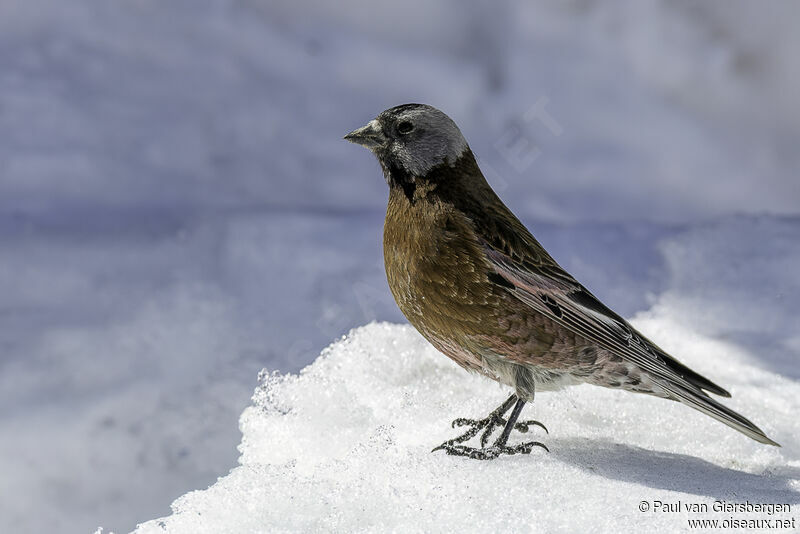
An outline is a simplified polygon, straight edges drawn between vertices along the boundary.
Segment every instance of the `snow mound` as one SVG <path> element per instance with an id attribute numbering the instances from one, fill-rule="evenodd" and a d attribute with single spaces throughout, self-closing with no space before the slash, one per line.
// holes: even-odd
<path id="1" fill-rule="evenodd" d="M 584 385 L 553 393 L 541 393 L 533 406 L 527 405 L 522 417 L 542 420 L 551 431 L 533 430 L 533 437 L 545 442 L 552 450 L 482 462 L 430 452 L 433 447 L 457 434 L 449 425 L 453 418 L 482 416 L 501 403 L 509 392 L 489 380 L 467 374 L 429 345 L 410 327 L 376 322 L 355 330 L 329 347 L 299 374 L 264 373 L 251 405 L 241 414 L 241 465 L 206 490 L 187 493 L 172 504 L 173 515 L 139 525 L 137 533 L 350 532 L 464 532 L 575 531 L 614 532 L 632 523 L 649 531 L 685 530 L 687 517 L 728 519 L 730 513 L 707 514 L 640 512 L 641 501 L 697 503 L 734 502 L 800 504 L 800 384 L 752 365 L 742 349 L 691 331 L 672 318 L 667 305 L 636 318 L 634 324 L 684 361 L 734 393 L 727 404 L 749 416 L 784 448 L 765 447 L 677 403 Z M 767 518 L 765 514 L 735 514 L 738 519 Z M 775 513 L 770 519 L 790 517 Z"/>

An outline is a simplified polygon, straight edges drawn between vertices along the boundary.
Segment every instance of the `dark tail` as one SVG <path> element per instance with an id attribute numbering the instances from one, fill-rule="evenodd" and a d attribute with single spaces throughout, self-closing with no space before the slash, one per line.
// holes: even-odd
<path id="1" fill-rule="evenodd" d="M 764 432 L 748 419 L 701 392 L 694 392 L 674 384 L 669 384 L 665 389 L 670 398 L 674 399 L 718 420 L 757 441 L 766 444 L 776 446 L 781 445 L 767 437 Z"/>

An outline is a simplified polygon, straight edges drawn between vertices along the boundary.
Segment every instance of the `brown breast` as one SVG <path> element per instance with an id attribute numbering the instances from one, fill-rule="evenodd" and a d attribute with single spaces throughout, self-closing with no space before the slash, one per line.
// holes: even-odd
<path id="1" fill-rule="evenodd" d="M 437 348 L 465 368 L 482 371 L 481 355 L 494 354 L 512 361 L 554 370 L 563 368 L 563 360 L 553 356 L 564 351 L 574 352 L 581 343 L 573 335 L 519 301 L 504 288 L 489 281 L 488 275 L 491 270 L 480 249 L 470 221 L 462 214 L 433 195 L 426 195 L 426 191 L 416 191 L 413 201 L 409 200 L 400 188 L 391 188 L 384 229 L 384 260 L 389 287 L 399 307 L 412 325 Z"/>

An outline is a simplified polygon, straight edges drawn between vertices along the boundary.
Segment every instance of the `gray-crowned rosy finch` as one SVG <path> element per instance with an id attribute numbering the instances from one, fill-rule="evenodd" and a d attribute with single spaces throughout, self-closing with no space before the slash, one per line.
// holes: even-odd
<path id="1" fill-rule="evenodd" d="M 524 404 L 533 400 L 535 390 L 556 389 L 568 384 L 587 383 L 679 401 L 722 422 L 761 443 L 777 445 L 749 420 L 715 400 L 708 393 L 729 398 L 728 392 L 671 357 L 596 298 L 555 261 L 490 188 L 458 127 L 446 114 L 428 105 L 408 104 L 388 109 L 364 126 L 344 137 L 371 150 L 379 161 L 390 190 L 384 229 L 384 262 L 389 285 L 396 302 L 411 324 L 434 346 L 465 369 L 485 375 L 514 389 L 512 396 L 483 420 L 457 419 L 454 424 L 470 427 L 466 433 L 436 447 L 452 454 L 487 460 L 502 454 L 528 453 L 539 441 L 507 446 L 511 430 L 527 431 L 536 421 L 517 422 Z M 462 444 L 481 431 L 480 449 Z M 504 428 L 492 445 L 486 445 L 495 428 Z"/>

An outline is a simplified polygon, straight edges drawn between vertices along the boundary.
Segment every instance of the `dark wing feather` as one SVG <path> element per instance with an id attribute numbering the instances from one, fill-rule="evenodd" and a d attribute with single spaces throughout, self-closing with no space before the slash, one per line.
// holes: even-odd
<path id="1" fill-rule="evenodd" d="M 536 264 L 517 261 L 483 241 L 484 251 L 494 270 L 514 287 L 514 294 L 522 301 L 567 329 L 589 341 L 635 364 L 652 376 L 672 382 L 695 393 L 704 394 L 702 390 L 726 397 L 731 397 L 727 391 L 677 361 L 636 330 L 626 321 L 602 303 L 553 261 Z"/>

